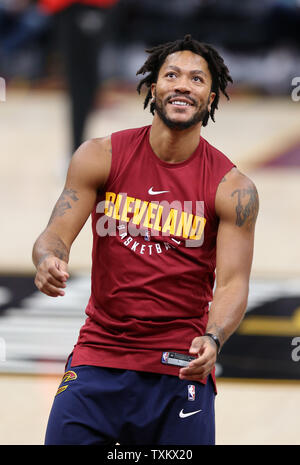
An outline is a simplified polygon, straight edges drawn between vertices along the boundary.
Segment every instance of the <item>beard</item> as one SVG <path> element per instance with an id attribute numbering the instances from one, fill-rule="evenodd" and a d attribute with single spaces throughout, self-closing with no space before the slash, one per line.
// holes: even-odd
<path id="1" fill-rule="evenodd" d="M 189 120 L 182 122 L 178 122 L 171 119 L 167 116 L 166 107 L 167 102 L 170 98 L 174 98 L 174 96 L 167 98 L 165 105 L 162 104 L 164 103 L 155 96 L 155 99 L 152 105 L 153 110 L 154 110 L 163 122 L 169 129 L 180 130 L 184 130 L 190 128 L 195 125 L 203 121 L 203 120 L 209 113 L 208 106 L 208 102 L 200 106 L 198 110 Z"/>

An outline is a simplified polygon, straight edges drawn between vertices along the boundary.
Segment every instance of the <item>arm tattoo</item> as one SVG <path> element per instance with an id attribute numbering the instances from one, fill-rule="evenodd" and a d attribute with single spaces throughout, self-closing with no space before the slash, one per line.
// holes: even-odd
<path id="1" fill-rule="evenodd" d="M 244 189 L 238 189 L 232 192 L 231 196 L 237 196 L 236 215 L 236 225 L 241 227 L 245 224 L 249 231 L 254 227 L 258 212 L 258 208 L 259 204 L 258 195 L 257 191 L 254 185 Z"/>
<path id="2" fill-rule="evenodd" d="M 41 256 L 36 266 L 38 267 L 46 258 L 53 255 L 58 258 L 68 263 L 69 257 L 69 253 L 67 248 L 63 241 L 58 237 L 54 237 L 50 239 L 48 238 L 47 248 L 45 252 Z"/>
<path id="3" fill-rule="evenodd" d="M 77 191 L 72 189 L 64 189 L 57 202 L 54 208 L 48 224 L 48 226 L 52 222 L 54 218 L 59 216 L 63 216 L 67 210 L 72 208 L 72 204 L 69 202 L 73 201 L 75 202 L 79 200 L 77 195 Z"/>
<path id="4" fill-rule="evenodd" d="M 66 262 L 68 262 L 69 255 L 66 247 L 61 240 L 61 244 L 53 250 L 54 255 L 58 258 Z"/>

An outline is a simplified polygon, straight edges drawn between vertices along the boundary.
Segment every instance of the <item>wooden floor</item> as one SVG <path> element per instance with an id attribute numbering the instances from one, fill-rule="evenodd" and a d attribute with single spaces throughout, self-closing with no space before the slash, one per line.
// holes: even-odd
<path id="1" fill-rule="evenodd" d="M 67 104 L 64 94 L 57 92 L 7 91 L 7 102 L 0 104 L 0 210 L 1 216 L 0 273 L 32 273 L 31 254 L 32 244 L 47 222 L 54 203 L 63 187 L 64 175 L 68 158 L 68 121 Z M 249 175 L 256 184 L 260 195 L 260 216 L 257 224 L 256 243 L 252 277 L 300 277 L 300 252 L 299 241 L 300 219 L 299 209 L 300 189 L 300 168 L 262 169 L 262 163 L 299 141 L 300 105 L 287 98 L 238 97 L 229 102 L 221 102 L 215 124 L 211 123 L 202 132 L 203 137 L 229 156 L 245 174 Z M 300 394 L 299 383 L 253 382 L 227 381 L 220 379 L 216 404 L 217 444 L 300 444 Z M 42 444 L 48 413 L 60 378 L 43 376 L 4 375 L 0 376 L 0 444 Z M 150 114 L 142 109 L 142 97 L 116 92 L 108 98 L 104 108 L 94 113 L 90 118 L 87 137 L 103 136 L 117 130 L 151 123 Z M 82 231 L 73 248 L 70 264 L 70 273 L 83 272 L 90 270 L 90 256 L 91 236 L 89 222 Z"/>

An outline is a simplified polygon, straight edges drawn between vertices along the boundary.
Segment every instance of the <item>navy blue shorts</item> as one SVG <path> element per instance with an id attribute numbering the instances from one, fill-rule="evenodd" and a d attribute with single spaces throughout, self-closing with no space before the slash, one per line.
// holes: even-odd
<path id="1" fill-rule="evenodd" d="M 117 443 L 124 445 L 213 445 L 215 441 L 215 424 L 214 405 L 215 395 L 213 383 L 210 377 L 206 385 L 191 381 L 181 380 L 175 376 L 157 374 L 119 369 L 114 369 L 83 365 L 71 368 L 69 359 L 65 374 L 55 396 L 48 423 L 45 441 L 45 445 L 113 445 Z"/>

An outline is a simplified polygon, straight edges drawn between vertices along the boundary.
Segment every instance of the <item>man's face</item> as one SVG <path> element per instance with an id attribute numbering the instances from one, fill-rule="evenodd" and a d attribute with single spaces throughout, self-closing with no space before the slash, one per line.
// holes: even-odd
<path id="1" fill-rule="evenodd" d="M 156 83 L 152 84 L 152 94 L 155 99 L 155 111 L 160 118 L 169 128 L 180 130 L 186 129 L 195 125 L 202 121 L 207 112 L 210 111 L 211 104 L 215 96 L 214 92 L 210 92 L 212 81 L 210 72 L 206 60 L 201 56 L 190 51 L 181 51 L 168 55 L 159 72 L 158 78 Z"/>

